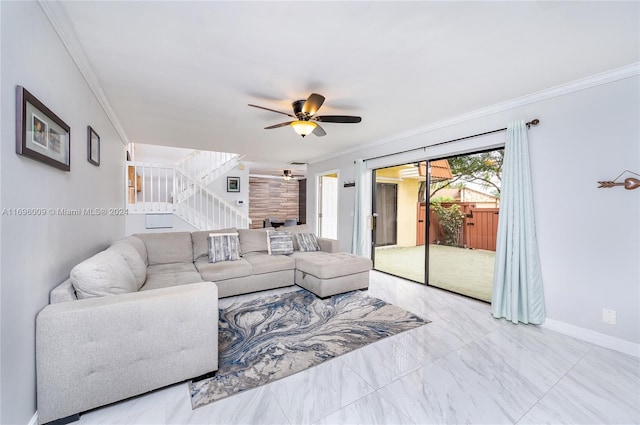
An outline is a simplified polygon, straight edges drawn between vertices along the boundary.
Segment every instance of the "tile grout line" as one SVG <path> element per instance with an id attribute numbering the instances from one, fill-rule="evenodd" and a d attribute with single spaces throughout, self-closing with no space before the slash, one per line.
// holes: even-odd
<path id="1" fill-rule="evenodd" d="M 287 414 L 282 407 L 278 399 L 275 395 L 271 389 L 271 387 L 273 383 L 267 385 L 267 390 L 271 396 L 286 419 L 287 419 L 288 425 L 290 425 L 293 423 Z M 273 382 L 277 382 L 279 381 L 275 381 Z"/>
<path id="2" fill-rule="evenodd" d="M 590 344 L 589 348 L 567 371 L 567 372 L 560 377 L 545 393 L 541 395 L 537 402 L 524 412 L 514 423 L 514 425 L 517 425 L 522 419 L 526 417 L 528 413 L 532 411 L 536 406 L 538 406 L 543 399 L 560 383 L 565 379 L 570 372 L 574 370 L 574 369 L 593 349 L 593 345 Z"/>

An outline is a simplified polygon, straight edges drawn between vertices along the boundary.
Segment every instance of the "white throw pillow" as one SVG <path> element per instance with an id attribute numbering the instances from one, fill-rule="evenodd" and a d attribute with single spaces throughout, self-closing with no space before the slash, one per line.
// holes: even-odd
<path id="1" fill-rule="evenodd" d="M 120 254 L 128 265 L 135 277 L 138 290 L 144 285 L 146 278 L 146 274 L 147 268 L 137 249 L 132 245 L 127 242 L 120 241 L 110 247 L 108 250 L 113 250 Z"/>
<path id="2" fill-rule="evenodd" d="M 70 276 L 71 282 L 79 299 L 134 292 L 138 291 L 136 279 L 133 273 L 126 262 L 120 254 L 114 250 L 106 250 L 99 253 L 75 266 L 71 271 Z"/>

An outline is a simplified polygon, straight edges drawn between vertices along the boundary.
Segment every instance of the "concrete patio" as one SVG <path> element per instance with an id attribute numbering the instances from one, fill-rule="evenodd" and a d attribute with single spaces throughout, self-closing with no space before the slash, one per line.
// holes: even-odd
<path id="1" fill-rule="evenodd" d="M 430 268 L 429 285 L 449 290 L 481 300 L 491 302 L 491 298 L 495 252 L 475 249 L 466 249 L 448 246 L 431 244 L 429 248 L 430 256 Z M 375 251 L 375 269 L 418 282 L 424 283 L 424 265 L 425 247 L 420 245 L 415 247 L 378 247 Z"/>

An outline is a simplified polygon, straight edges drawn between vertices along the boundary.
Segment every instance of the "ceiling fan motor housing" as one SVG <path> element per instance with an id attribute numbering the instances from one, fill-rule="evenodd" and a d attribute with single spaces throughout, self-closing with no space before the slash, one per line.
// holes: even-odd
<path id="1" fill-rule="evenodd" d="M 294 113 L 299 120 L 308 121 L 310 118 L 309 114 L 302 112 L 302 110 L 306 101 L 307 100 L 301 99 L 303 100 L 299 100 L 292 102 L 292 108 Z"/>

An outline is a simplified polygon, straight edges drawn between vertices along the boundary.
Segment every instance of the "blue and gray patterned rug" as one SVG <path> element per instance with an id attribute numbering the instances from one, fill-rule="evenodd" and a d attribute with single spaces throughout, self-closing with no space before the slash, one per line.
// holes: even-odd
<path id="1" fill-rule="evenodd" d="M 215 401 L 280 379 L 381 339 L 425 324 L 430 322 L 398 307 L 356 291 L 334 296 L 323 301 L 304 289 L 257 299 L 220 310 L 219 341 L 219 370 L 214 377 L 190 383 L 191 404 L 194 409 Z"/>

